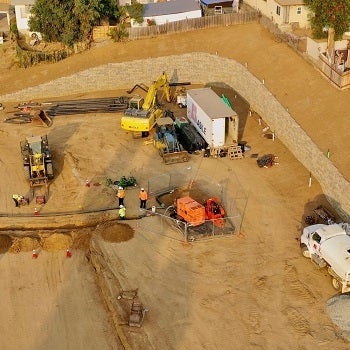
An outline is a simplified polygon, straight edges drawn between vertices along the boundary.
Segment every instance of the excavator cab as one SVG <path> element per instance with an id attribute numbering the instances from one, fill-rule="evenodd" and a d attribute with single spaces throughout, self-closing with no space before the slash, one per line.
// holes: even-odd
<path id="1" fill-rule="evenodd" d="M 155 81 L 151 85 L 148 89 L 145 98 L 138 96 L 132 97 L 129 102 L 129 106 L 125 112 L 121 120 L 121 125 L 122 129 L 134 132 L 138 134 L 147 133 L 153 128 L 158 118 L 163 116 L 163 111 L 157 104 L 157 91 L 162 87 L 167 101 L 170 102 L 170 90 L 167 75 L 164 73 Z"/>

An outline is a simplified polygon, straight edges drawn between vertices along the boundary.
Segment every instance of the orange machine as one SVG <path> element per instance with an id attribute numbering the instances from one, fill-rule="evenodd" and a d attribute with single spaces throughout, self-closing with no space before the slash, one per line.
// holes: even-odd
<path id="1" fill-rule="evenodd" d="M 223 208 L 219 203 L 219 201 L 217 197 L 212 197 L 207 200 L 204 205 L 205 209 L 205 218 L 208 220 L 212 220 L 215 225 L 222 228 L 225 224 L 223 218 L 225 216 L 225 212 Z"/>
<path id="2" fill-rule="evenodd" d="M 177 209 L 177 215 L 181 216 L 185 221 L 189 223 L 193 226 L 197 226 L 203 224 L 205 221 L 205 207 L 189 197 L 185 197 L 177 199 L 176 203 Z"/>

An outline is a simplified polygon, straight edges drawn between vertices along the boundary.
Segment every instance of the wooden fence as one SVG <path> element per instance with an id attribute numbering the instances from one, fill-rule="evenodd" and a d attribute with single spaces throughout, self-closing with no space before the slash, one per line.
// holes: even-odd
<path id="1" fill-rule="evenodd" d="M 258 16 L 258 12 L 252 9 L 251 11 L 239 13 L 233 13 L 195 18 L 172 22 L 160 25 L 154 25 L 143 27 L 138 27 L 126 28 L 129 40 L 133 40 L 167 34 L 176 33 L 208 28 L 228 26 L 252 22 L 257 20 Z M 110 29 L 115 28 L 112 26 L 99 26 L 93 28 L 93 36 L 94 40 L 98 39 L 107 38 Z"/>
<path id="2" fill-rule="evenodd" d="M 330 64 L 327 58 L 324 53 L 321 53 L 319 57 L 319 68 L 322 73 L 334 84 L 339 88 L 342 89 L 346 89 L 350 88 L 350 70 L 347 70 L 343 72 L 336 68 L 334 64 Z"/>

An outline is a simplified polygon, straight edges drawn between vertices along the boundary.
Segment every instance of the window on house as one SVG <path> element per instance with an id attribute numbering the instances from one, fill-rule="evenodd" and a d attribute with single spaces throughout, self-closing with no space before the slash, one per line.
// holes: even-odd
<path id="1" fill-rule="evenodd" d="M 29 18 L 30 16 L 31 9 L 32 5 L 26 5 L 20 8 L 21 19 L 22 18 Z"/>
<path id="2" fill-rule="evenodd" d="M 280 15 L 281 9 L 281 7 L 277 5 L 276 10 L 276 14 L 279 15 Z"/>
<path id="3" fill-rule="evenodd" d="M 297 14 L 301 14 L 302 10 L 301 6 L 300 8 L 299 6 L 297 9 Z"/>

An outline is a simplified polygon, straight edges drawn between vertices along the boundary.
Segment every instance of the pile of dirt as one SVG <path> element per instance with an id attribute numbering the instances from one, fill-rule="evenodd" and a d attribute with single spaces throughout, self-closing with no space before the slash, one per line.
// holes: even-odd
<path id="1" fill-rule="evenodd" d="M 70 247 L 71 247 L 73 240 L 71 236 L 67 234 L 57 233 L 50 235 L 44 239 L 43 238 L 42 244 L 42 248 L 47 251 L 57 251 L 64 250 Z"/>
<path id="2" fill-rule="evenodd" d="M 104 240 L 109 242 L 116 243 L 127 241 L 133 238 L 134 234 L 134 229 L 128 225 L 124 224 L 116 223 L 116 224 L 105 226 L 101 229 L 101 236 Z"/>
<path id="3" fill-rule="evenodd" d="M 16 238 L 14 239 L 12 244 L 8 251 L 11 253 L 16 253 L 32 251 L 32 250 L 41 248 L 40 247 L 40 241 L 38 238 L 28 237 L 24 237 L 20 238 Z"/>
<path id="4" fill-rule="evenodd" d="M 3 253 L 4 253 L 9 250 L 12 244 L 12 240 L 9 236 L 5 235 L 0 235 L 0 254 Z"/>

